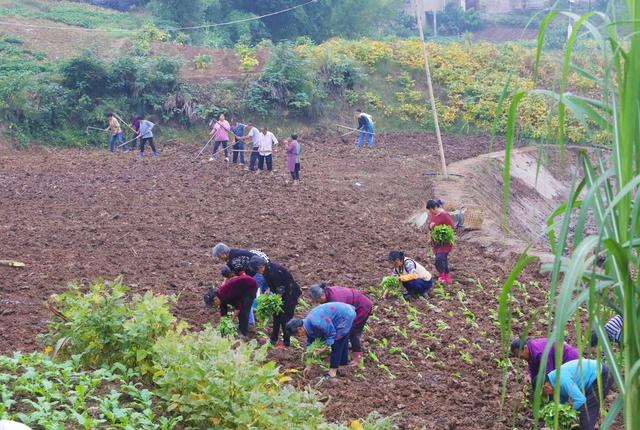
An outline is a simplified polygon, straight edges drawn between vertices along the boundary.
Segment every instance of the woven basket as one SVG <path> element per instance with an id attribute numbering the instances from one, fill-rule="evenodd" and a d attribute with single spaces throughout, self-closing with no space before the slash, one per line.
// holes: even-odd
<path id="1" fill-rule="evenodd" d="M 480 229 L 483 223 L 484 219 L 484 212 L 481 206 L 464 206 L 464 219 L 463 228 L 467 230 L 475 230 Z"/>

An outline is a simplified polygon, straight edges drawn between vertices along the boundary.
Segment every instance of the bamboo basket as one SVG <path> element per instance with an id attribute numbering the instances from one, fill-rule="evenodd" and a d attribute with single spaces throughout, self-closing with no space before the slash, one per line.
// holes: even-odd
<path id="1" fill-rule="evenodd" d="M 481 206 L 464 206 L 464 220 L 463 225 L 464 229 L 469 230 L 476 230 L 481 229 L 484 219 L 484 212 Z"/>

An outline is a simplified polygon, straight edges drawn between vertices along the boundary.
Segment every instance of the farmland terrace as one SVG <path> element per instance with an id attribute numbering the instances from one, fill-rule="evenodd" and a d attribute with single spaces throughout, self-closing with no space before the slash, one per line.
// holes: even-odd
<path id="1" fill-rule="evenodd" d="M 0 258 L 24 261 L 25 269 L 1 268 L 0 353 L 41 349 L 36 340 L 50 316 L 45 304 L 50 294 L 63 291 L 69 281 L 87 282 L 99 276 L 109 280 L 121 274 L 136 293 L 147 290 L 180 295 L 174 312 L 196 328 L 217 318 L 201 304 L 205 288 L 220 282 L 219 267 L 211 258 L 210 247 L 220 240 L 237 247 L 260 248 L 289 268 L 303 288 L 322 279 L 366 291 L 388 272 L 386 253 L 400 248 L 435 272 L 424 233 L 402 222 L 433 193 L 431 178 L 424 173 L 436 171 L 439 160 L 433 135 L 383 134 L 376 149 L 358 150 L 330 136 L 313 139 L 302 135 L 304 154 L 301 187 L 288 185 L 283 151 L 276 153 L 276 176 L 254 176 L 236 167 L 217 162 L 193 161 L 197 146 L 179 142 L 165 142 L 161 157 L 138 159 L 132 154 L 109 155 L 105 150 L 52 150 L 38 146 L 21 152 L 0 148 Z M 385 415 L 396 414 L 401 428 L 458 429 L 503 429 L 531 427 L 530 411 L 522 407 L 523 389 L 518 377 L 510 385 L 506 416 L 500 416 L 499 324 L 496 317 L 498 286 L 511 268 L 515 255 L 500 258 L 461 236 L 452 255 L 454 286 L 439 291 L 434 299 L 405 303 L 396 299 L 378 300 L 364 338 L 365 366 L 334 383 L 318 387 L 327 397 L 326 416 L 334 421 L 362 417 L 375 410 Z M 546 279 L 534 271 L 521 275 L 521 319 L 514 322 L 516 328 L 530 317 L 528 312 L 546 303 Z M 445 145 L 449 162 L 476 156 L 489 150 L 489 138 L 479 136 L 445 136 Z M 284 368 L 302 368 L 301 351 L 273 352 L 273 358 Z M 409 305 L 417 311 L 418 318 L 409 325 Z M 292 383 L 303 387 L 309 382 L 296 375 Z M 546 327 L 539 325 L 533 331 L 541 334 Z M 515 411 L 515 423 L 508 410 Z"/>

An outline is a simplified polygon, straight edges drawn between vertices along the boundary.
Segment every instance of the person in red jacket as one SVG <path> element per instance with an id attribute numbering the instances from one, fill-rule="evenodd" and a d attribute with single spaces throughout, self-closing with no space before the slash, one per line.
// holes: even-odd
<path id="1" fill-rule="evenodd" d="M 439 281 L 448 285 L 452 283 L 451 275 L 449 271 L 448 260 L 448 255 L 452 249 L 452 245 L 450 244 L 438 245 L 432 240 L 431 244 L 435 255 L 435 265 L 436 269 L 439 273 Z M 455 225 L 451 216 L 443 209 L 441 200 L 433 199 L 429 199 L 426 204 L 427 211 L 429 212 L 429 229 L 431 230 L 438 225 L 448 225 L 455 230 Z"/>
<path id="2" fill-rule="evenodd" d="M 252 277 L 242 273 L 240 275 L 229 278 L 218 288 L 212 288 L 204 295 L 204 302 L 209 306 L 218 306 L 222 317 L 228 315 L 228 305 L 235 307 L 234 316 L 238 316 L 239 326 L 239 331 L 243 336 L 248 336 L 249 317 L 251 313 L 251 308 L 257 292 L 258 287 L 256 280 Z"/>

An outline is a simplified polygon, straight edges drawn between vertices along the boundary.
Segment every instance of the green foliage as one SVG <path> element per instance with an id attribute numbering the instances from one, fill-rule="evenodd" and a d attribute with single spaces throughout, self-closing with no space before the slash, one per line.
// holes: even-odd
<path id="1" fill-rule="evenodd" d="M 403 289 L 402 284 L 396 276 L 384 276 L 378 287 L 372 286 L 370 287 L 370 291 L 377 299 L 381 299 L 389 297 L 392 298 L 402 298 Z"/>
<path id="2" fill-rule="evenodd" d="M 455 243 L 455 233 L 452 227 L 448 225 L 437 225 L 432 229 L 430 233 L 433 240 L 436 245 L 451 245 Z"/>
<path id="3" fill-rule="evenodd" d="M 551 401 L 545 405 L 541 412 L 541 417 L 544 422 L 546 427 L 552 428 L 556 428 L 559 430 L 573 430 L 579 428 L 579 424 L 578 419 L 579 413 L 568 403 L 557 405 Z M 558 420 L 558 427 L 555 426 L 556 415 Z"/>
<path id="4" fill-rule="evenodd" d="M 169 307 L 177 299 L 147 292 L 143 295 L 135 295 L 129 300 L 125 297 L 128 289 L 119 278 L 112 282 L 100 281 L 93 281 L 85 292 L 78 284 L 71 284 L 66 292 L 52 296 L 53 305 L 63 314 L 65 320 L 57 319 L 49 323 L 48 332 L 43 338 L 46 344 L 68 356 L 78 354 L 84 363 L 94 366 L 119 362 L 140 372 L 144 376 L 151 370 L 152 359 L 151 354 L 153 345 L 158 338 L 176 330 L 179 332 L 184 328 L 184 324 L 178 324 Z"/>
<path id="5" fill-rule="evenodd" d="M 203 23 L 204 14 L 206 5 L 205 1 L 201 0 L 151 0 L 149 7 L 153 10 L 156 15 L 162 19 L 173 22 L 182 27 L 197 26 Z"/>
<path id="6" fill-rule="evenodd" d="M 233 320 L 231 316 L 226 316 L 219 319 L 218 330 L 221 336 L 226 337 L 233 337 L 237 335 L 238 331 L 238 326 Z"/>
<path id="7" fill-rule="evenodd" d="M 446 4 L 444 11 L 437 16 L 439 26 L 438 31 L 440 35 L 457 35 L 466 32 L 471 32 L 476 31 L 482 28 L 483 24 L 480 14 L 474 9 L 464 11 L 460 5 L 454 2 Z"/>
<path id="8" fill-rule="evenodd" d="M 248 94 L 248 105 L 256 112 L 265 115 L 274 107 L 289 109 L 302 113 L 308 113 L 308 109 L 311 105 L 312 98 L 316 95 L 317 90 L 314 80 L 314 76 L 309 67 L 308 61 L 297 55 L 290 44 L 280 44 L 274 48 L 269 63 L 260 78 L 250 86 Z"/>
<path id="9" fill-rule="evenodd" d="M 189 425 L 201 428 L 291 428 L 311 429 L 316 428 L 322 423 L 321 408 L 313 393 L 308 391 L 297 391 L 292 387 L 282 384 L 283 377 L 274 363 L 266 361 L 268 345 L 258 347 L 255 341 L 247 343 L 222 337 L 212 329 L 208 328 L 201 332 L 179 336 L 172 334 L 158 341 L 154 348 L 156 371 L 154 380 L 158 387 L 158 394 L 168 402 L 168 411 L 184 414 Z"/>
<path id="10" fill-rule="evenodd" d="M 38 353 L 25 354 L 15 353 L 12 357 L 0 356 L 0 419 L 13 419 L 35 428 L 62 430 L 69 428 L 87 429 L 102 428 L 125 428 L 145 430 L 172 430 L 183 417 L 168 418 L 162 415 L 159 400 L 154 394 L 135 381 L 137 375 L 119 364 L 109 368 L 101 368 L 97 370 L 86 370 L 82 368 L 80 360 L 77 356 L 65 361 L 54 361 L 48 356 Z"/>
<path id="11" fill-rule="evenodd" d="M 519 107 L 526 95 L 535 94 L 548 98 L 553 105 L 558 125 L 555 141 L 562 155 L 569 135 L 564 123 L 569 113 L 582 123 L 595 123 L 606 135 L 604 143 L 612 150 L 590 154 L 580 152 L 573 184 L 565 202 L 549 217 L 547 231 L 554 262 L 543 267 L 550 272 L 549 305 L 554 311 L 548 334 L 548 346 L 541 358 L 542 363 L 547 360 L 551 343 L 562 344 L 573 322 L 579 351 L 585 349 L 583 333 L 594 327 L 599 342 L 594 355 L 603 355 L 609 367 L 609 373 L 618 387 L 618 395 L 604 418 L 601 429 L 611 428 L 622 411 L 625 429 L 640 429 L 640 415 L 636 412 L 640 401 L 640 353 L 638 307 L 640 292 L 637 275 L 640 227 L 640 159 L 637 152 L 640 147 L 639 104 L 640 87 L 640 8 L 631 7 L 622 24 L 617 16 L 588 13 L 582 16 L 571 14 L 561 15 L 572 20 L 572 31 L 565 46 L 559 85 L 553 91 L 540 89 L 543 85 L 516 88 L 510 100 L 505 145 L 505 163 L 503 187 L 505 220 L 508 214 L 511 179 L 509 160 L 516 140 Z M 521 270 L 538 259 L 529 255 L 527 248 L 504 283 L 500 297 L 501 344 L 504 357 L 508 355 L 512 318 L 512 290 Z M 575 46 L 583 31 L 588 31 L 596 42 L 588 57 L 596 70 L 581 76 L 595 88 L 591 97 L 575 94 L 570 83 L 572 73 L 580 68 L 576 66 Z M 602 326 L 611 312 L 619 313 L 624 319 L 622 348 L 624 360 L 619 364 Z M 537 77 L 544 72 L 541 62 L 545 35 L 549 25 L 560 14 L 553 10 L 541 23 L 534 66 Z M 545 374 L 541 368 L 534 398 L 534 418 L 538 418 L 540 410 L 540 388 Z M 559 390 L 556 385 L 554 404 L 560 404 Z M 607 256 L 602 266 L 598 262 L 599 255 Z M 560 365 L 560 353 L 556 351 L 556 366 Z M 555 416 L 553 425 L 557 427 L 559 417 Z"/>
<path id="12" fill-rule="evenodd" d="M 281 296 L 277 294 L 261 294 L 257 299 L 257 307 L 255 313 L 257 320 L 261 322 L 265 326 L 271 318 L 271 317 L 279 314 L 283 312 L 283 301 Z"/>
<path id="13" fill-rule="evenodd" d="M 315 365 L 325 368 L 328 362 L 329 352 L 326 348 L 327 346 L 323 340 L 319 339 L 315 339 L 311 344 L 307 346 L 305 351 L 303 355 L 303 360 L 305 367 L 311 367 Z"/>
<path id="14" fill-rule="evenodd" d="M 193 61 L 196 69 L 199 70 L 204 70 L 208 68 L 211 64 L 213 60 L 211 56 L 207 54 L 199 54 L 195 56 Z"/>

